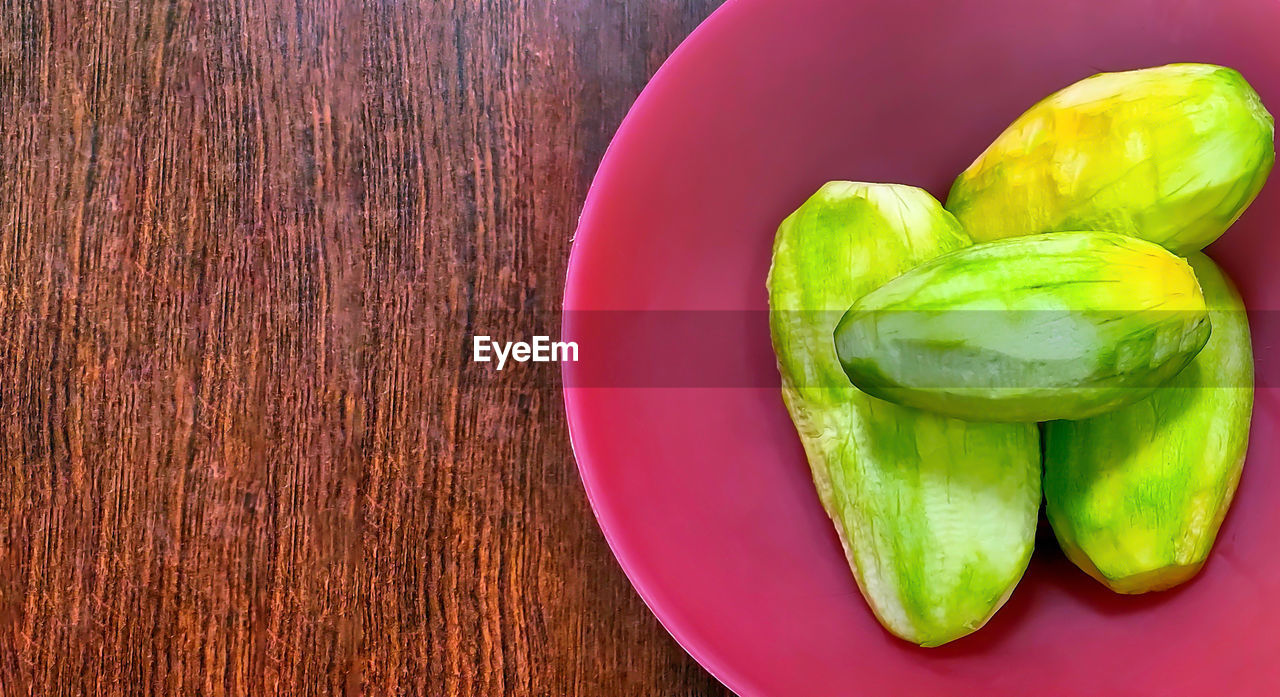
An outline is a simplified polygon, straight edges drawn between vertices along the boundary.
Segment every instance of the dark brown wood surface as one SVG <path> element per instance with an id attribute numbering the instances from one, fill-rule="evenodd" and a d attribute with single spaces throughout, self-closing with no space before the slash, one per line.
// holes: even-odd
<path id="1" fill-rule="evenodd" d="M 727 694 L 660 629 L 626 582 L 594 525 L 572 460 L 559 393 L 546 373 L 512 371 L 497 379 L 468 365 L 469 338 L 492 313 L 518 311 L 511 339 L 538 329 L 559 305 L 571 235 L 591 175 L 627 107 L 662 60 L 716 4 L 711 0 L 391 0 L 349 3 L 326 0 L 3 0 L 0 18 L 0 695 L 400 695 L 665 697 Z"/>

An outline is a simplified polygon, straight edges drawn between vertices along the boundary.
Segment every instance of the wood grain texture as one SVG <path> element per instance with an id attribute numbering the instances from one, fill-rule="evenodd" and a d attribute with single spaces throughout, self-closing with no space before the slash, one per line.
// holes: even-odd
<path id="1" fill-rule="evenodd" d="M 0 695 L 358 695 L 701 696 L 727 694 L 668 638 L 628 586 L 592 520 L 573 464 L 558 391 L 544 373 L 508 371 L 498 378 L 467 365 L 470 336 L 490 318 L 518 311 L 511 335 L 531 334 L 559 305 L 570 239 L 591 174 L 627 107 L 666 55 L 717 4 L 709 0 L 410 0 L 352 3 L 329 0 L 3 0 L 0 27 Z"/>

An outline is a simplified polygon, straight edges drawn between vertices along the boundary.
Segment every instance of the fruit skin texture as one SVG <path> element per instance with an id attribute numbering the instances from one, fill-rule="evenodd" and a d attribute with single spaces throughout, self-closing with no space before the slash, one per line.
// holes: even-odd
<path id="1" fill-rule="evenodd" d="M 1060 421 L 1045 424 L 1045 493 L 1048 517 L 1063 550 L 1076 565 L 1118 593 L 1141 593 L 1169 588 L 1194 577 L 1206 560 L 1239 481 L 1247 447 L 1253 400 L 1253 366 L 1249 329 L 1242 302 L 1224 274 L 1202 253 L 1189 256 L 1210 307 L 1214 330 L 1207 345 L 1187 369 L 1143 401 L 1114 412 L 1083 421 Z"/>
<path id="2" fill-rule="evenodd" d="M 964 419 L 1019 422 L 1092 416 L 1139 400 L 1183 369 L 1204 345 L 1210 333 L 1209 318 L 1198 283 L 1188 263 L 1155 244 L 1113 233 L 1047 233 L 976 245 L 932 259 L 857 300 L 841 320 L 834 335 L 840 360 L 852 383 L 869 394 L 897 403 Z"/>
<path id="3" fill-rule="evenodd" d="M 1095 75 L 1049 96 L 1018 118 L 954 182 L 946 206 L 978 241 L 1051 231 L 1104 230 L 1140 237 L 1180 252 L 1199 250 L 1223 234 L 1257 195 L 1274 163 L 1274 122 L 1251 87 L 1237 71 L 1217 65 L 1175 64 L 1156 68 Z"/>
<path id="4" fill-rule="evenodd" d="M 971 244 L 959 225 L 927 192 L 907 186 L 834 182 L 827 184 L 782 223 L 777 234 L 768 282 L 771 332 L 782 378 L 782 395 L 802 441 L 822 503 L 833 520 L 860 589 L 882 625 L 900 638 L 924 646 L 938 646 L 977 630 L 1002 606 L 1025 570 L 1032 551 L 1040 499 L 1040 449 L 1035 424 L 983 424 L 950 419 L 874 399 L 850 386 L 837 360 L 831 336 L 837 319 L 854 299 L 926 259 Z"/>

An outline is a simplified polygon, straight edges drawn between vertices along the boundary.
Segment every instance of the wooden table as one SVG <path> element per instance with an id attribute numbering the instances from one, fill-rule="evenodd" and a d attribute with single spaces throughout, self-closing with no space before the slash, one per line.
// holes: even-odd
<path id="1" fill-rule="evenodd" d="M 553 371 L 480 372 L 468 362 L 470 337 L 502 313 L 515 313 L 509 334 L 532 333 L 558 307 L 572 230 L 594 168 L 629 104 L 666 55 L 717 3 L 706 0 L 394 0 L 343 3 L 330 0 L 5 0 L 0 28 L 0 695 L 405 695 L 654 697 L 728 694 L 675 645 L 632 592 L 594 525 L 574 466 Z"/>

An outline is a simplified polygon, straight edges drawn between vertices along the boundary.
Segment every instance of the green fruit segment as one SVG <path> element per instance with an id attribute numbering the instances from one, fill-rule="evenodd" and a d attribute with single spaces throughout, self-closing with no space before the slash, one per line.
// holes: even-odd
<path id="1" fill-rule="evenodd" d="M 1051 231 L 1104 230 L 1141 237 L 1174 250 L 1196 251 L 1223 234 L 1257 195 L 1274 163 L 1273 120 L 1252 88 L 1236 70 L 1213 65 L 1175 64 L 1156 68 L 1095 75 L 1051 95 L 1018 118 L 956 179 L 946 205 L 978 241 Z"/>
<path id="2" fill-rule="evenodd" d="M 836 321 L 852 301 L 924 260 L 969 245 L 970 241 L 953 217 L 924 191 L 906 186 L 834 182 L 827 184 L 781 224 L 776 236 L 769 282 L 771 332 L 782 378 L 782 395 L 803 443 L 821 500 L 836 527 L 861 590 L 880 622 L 895 635 L 923 646 L 936 646 L 978 630 L 1004 602 L 1024 571 L 1032 551 L 1040 496 L 1038 431 L 1034 424 L 985 424 L 950 419 L 874 399 L 847 384 L 831 339 Z"/>
<path id="3" fill-rule="evenodd" d="M 1204 345 L 1210 333 L 1209 316 L 1196 278 L 1186 262 L 1155 244 L 1113 233 L 1064 232 L 1009 239 L 972 246 L 929 260 L 855 301 L 841 320 L 834 335 L 839 358 L 852 383 L 866 393 L 897 403 L 960 418 L 987 421 L 1035 421 L 1084 418 L 1135 402 L 1181 371 Z"/>
<path id="4" fill-rule="evenodd" d="M 1061 421 L 1045 424 L 1045 493 L 1048 516 L 1061 546 L 1073 562 L 1111 588 L 1121 593 L 1140 593 L 1168 588 L 1191 578 L 1206 560 L 1239 480 L 1247 446 L 1253 399 L 1253 368 L 1249 329 L 1242 302 L 1222 272 L 1202 253 L 1189 257 L 1210 308 L 1214 331 L 1206 346 L 1187 369 L 1146 399 L 1123 409 L 1083 421 Z"/>

